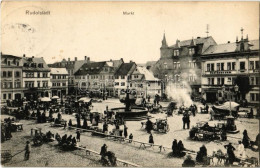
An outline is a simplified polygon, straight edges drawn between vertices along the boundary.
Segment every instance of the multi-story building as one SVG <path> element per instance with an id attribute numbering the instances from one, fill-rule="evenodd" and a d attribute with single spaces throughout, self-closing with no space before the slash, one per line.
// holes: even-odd
<path id="1" fill-rule="evenodd" d="M 144 67 L 142 67 L 138 66 L 131 75 L 129 83 L 129 89 L 133 89 L 136 90 L 137 94 L 138 95 L 142 95 L 146 97 L 149 96 L 154 97 L 156 94 L 161 95 L 161 81 L 157 78 L 154 77 L 153 73 Z"/>
<path id="2" fill-rule="evenodd" d="M 198 37 L 195 39 L 181 41 L 177 39 L 175 44 L 171 46 L 168 46 L 165 35 L 164 35 L 161 46 L 160 51 L 161 55 L 159 60 L 156 63 L 151 69 L 156 77 L 163 81 L 163 93 L 168 82 L 170 82 L 179 86 L 184 82 L 188 84 L 191 88 L 193 94 L 197 95 L 201 94 L 199 92 L 201 84 L 201 54 L 208 49 L 208 47 L 212 45 L 216 45 L 216 43 L 212 37 Z"/>
<path id="3" fill-rule="evenodd" d="M 51 96 L 51 92 L 50 87 L 51 86 L 50 79 L 50 70 L 43 58 L 38 58 L 33 56 L 31 57 L 25 57 L 25 54 L 22 58 L 23 65 L 22 69 L 23 73 L 23 82 L 22 86 L 24 89 L 24 96 L 28 99 L 36 99 L 40 97 L 49 97 Z"/>
<path id="4" fill-rule="evenodd" d="M 84 60 L 78 60 L 76 56 L 73 62 L 69 57 L 68 60 L 63 59 L 62 61 L 53 63 L 54 64 L 48 64 L 49 67 L 54 68 L 66 68 L 68 72 L 69 76 L 68 74 L 68 94 L 73 94 L 77 93 L 74 91 L 76 91 L 74 87 L 75 87 L 75 81 L 74 74 L 83 64 L 88 63 L 90 62 L 90 58 L 86 56 L 85 56 Z"/>
<path id="5" fill-rule="evenodd" d="M 229 42 L 225 44 L 213 45 L 208 48 L 201 56 L 202 60 L 202 94 L 205 99 L 209 102 L 221 101 L 225 101 L 231 99 L 237 101 L 246 99 L 250 104 L 259 103 L 259 40 L 253 40 L 249 41 L 248 37 L 244 40 L 242 35 L 240 42 L 237 38 L 236 42 L 232 43 Z"/>
<path id="6" fill-rule="evenodd" d="M 114 74 L 123 62 L 123 58 L 119 60 L 114 60 L 99 62 L 86 63 L 84 64 L 74 73 L 75 77 L 75 88 L 76 88 L 81 91 L 96 92 L 101 94 L 105 93 L 109 96 L 115 96 L 114 79 Z"/>
<path id="7" fill-rule="evenodd" d="M 121 65 L 115 73 L 114 76 L 114 84 L 115 92 L 116 96 L 120 95 L 120 91 L 122 90 L 126 90 L 129 85 L 131 80 L 132 74 L 136 68 L 137 66 L 135 62 L 132 62 L 128 63 L 122 63 Z"/>
<path id="8" fill-rule="evenodd" d="M 68 73 L 66 69 L 67 68 L 49 68 L 51 69 L 50 76 L 51 88 L 52 96 L 58 96 L 60 98 L 67 95 L 68 93 Z"/>
<path id="9" fill-rule="evenodd" d="M 23 97 L 22 78 L 22 58 L 20 57 L 15 56 L 11 55 L 6 55 L 1 53 L 1 102 L 5 102 L 7 100 L 15 100 L 13 99 L 19 100 Z"/>

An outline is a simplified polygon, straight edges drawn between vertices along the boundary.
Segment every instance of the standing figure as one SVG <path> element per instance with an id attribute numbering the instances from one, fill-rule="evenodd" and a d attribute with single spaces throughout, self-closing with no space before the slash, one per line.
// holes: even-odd
<path id="1" fill-rule="evenodd" d="M 183 129 L 185 129 L 185 126 L 187 122 L 187 118 L 186 115 L 183 115 L 182 119 L 183 123 Z"/>
<path id="2" fill-rule="evenodd" d="M 238 150 L 237 148 L 238 152 L 238 155 L 243 158 L 245 157 L 245 151 L 244 146 L 241 141 L 239 141 Z"/>
<path id="3" fill-rule="evenodd" d="M 25 153 L 25 158 L 23 159 L 28 160 L 29 160 L 31 150 L 31 146 L 29 141 L 26 142 Z"/>
<path id="4" fill-rule="evenodd" d="M 149 143 L 154 144 L 153 136 L 154 135 L 150 134 L 149 139 Z"/>
<path id="5" fill-rule="evenodd" d="M 129 139 L 129 143 L 132 143 L 133 138 L 133 134 L 131 133 L 130 132 Z"/>
<path id="6" fill-rule="evenodd" d="M 207 103 L 205 109 L 206 107 L 206 113 L 208 113 L 209 107 Z"/>
<path id="7" fill-rule="evenodd" d="M 105 156 L 107 152 L 107 146 L 105 143 L 101 148 L 101 152 L 100 153 L 101 157 L 101 161 L 104 161 L 105 160 Z"/>
<path id="8" fill-rule="evenodd" d="M 103 125 L 103 133 L 106 133 L 108 130 L 108 125 L 105 121 Z"/>
<path id="9" fill-rule="evenodd" d="M 79 130 L 77 130 L 76 135 L 77 142 L 80 142 L 80 135 L 81 135 Z"/>
<path id="10" fill-rule="evenodd" d="M 243 134 L 243 138 L 242 142 L 245 148 L 248 148 L 250 144 L 250 138 L 248 137 L 247 130 L 244 130 Z"/>
<path id="11" fill-rule="evenodd" d="M 177 141 L 175 138 L 174 141 L 172 143 L 172 152 L 173 156 L 177 156 L 176 153 L 177 155 L 178 147 Z"/>
<path id="12" fill-rule="evenodd" d="M 231 143 L 229 143 L 229 144 L 224 146 L 226 149 L 227 147 L 228 160 L 230 165 L 232 165 L 236 158 L 234 152 L 235 148 L 233 147 Z"/>
<path id="13" fill-rule="evenodd" d="M 187 115 L 186 121 L 187 123 L 187 128 L 190 129 L 190 118 L 188 114 Z"/>
<path id="14" fill-rule="evenodd" d="M 153 124 L 148 117 L 146 124 L 146 127 L 147 133 L 151 133 L 151 131 L 153 128 Z"/>
<path id="15" fill-rule="evenodd" d="M 72 120 L 70 119 L 68 124 L 69 128 L 72 127 Z"/>
<path id="16" fill-rule="evenodd" d="M 124 137 L 127 138 L 128 134 L 127 130 L 128 128 L 125 124 L 124 127 Z"/>

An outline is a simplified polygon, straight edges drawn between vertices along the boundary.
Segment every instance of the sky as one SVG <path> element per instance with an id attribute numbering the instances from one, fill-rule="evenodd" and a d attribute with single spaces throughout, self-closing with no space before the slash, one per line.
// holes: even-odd
<path id="1" fill-rule="evenodd" d="M 207 23 L 209 26 L 209 36 L 212 36 L 218 44 L 225 43 L 228 41 L 235 42 L 237 36 L 241 39 L 241 26 L 245 37 L 247 33 L 250 41 L 259 38 L 259 2 L 45 2 L 10 2 L 2 2 L 1 7 L 1 52 L 4 54 L 10 54 L 20 56 L 24 54 L 28 56 L 43 57 L 47 63 L 52 63 L 64 59 L 73 58 L 83 59 L 86 55 L 93 61 L 100 61 L 123 58 L 126 63 L 131 60 L 137 63 L 144 63 L 147 61 L 157 61 L 160 57 L 160 48 L 164 31 L 168 45 L 174 45 L 177 39 L 182 40 L 206 36 L 206 31 Z M 27 9 L 31 12 L 36 11 L 50 11 L 50 15 L 26 15 Z M 134 12 L 134 15 L 123 15 L 123 12 Z"/>

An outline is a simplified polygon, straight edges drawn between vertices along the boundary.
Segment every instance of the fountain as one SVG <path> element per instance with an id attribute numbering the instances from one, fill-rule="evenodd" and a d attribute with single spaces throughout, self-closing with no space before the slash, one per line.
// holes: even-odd
<path id="1" fill-rule="evenodd" d="M 148 110 L 146 108 L 138 107 L 133 107 L 133 103 L 130 102 L 135 102 L 131 100 L 129 96 L 130 92 L 130 90 L 128 87 L 125 92 L 126 93 L 126 97 L 124 101 L 125 105 L 125 107 L 111 108 L 110 110 L 116 113 L 122 117 L 127 121 L 134 121 L 143 120 L 147 118 L 148 116 L 147 117 Z"/>

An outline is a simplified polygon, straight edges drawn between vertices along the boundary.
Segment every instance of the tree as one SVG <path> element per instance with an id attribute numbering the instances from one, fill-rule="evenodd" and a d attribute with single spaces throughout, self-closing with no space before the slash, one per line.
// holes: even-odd
<path id="1" fill-rule="evenodd" d="M 243 99 L 245 97 L 245 93 L 246 95 L 250 90 L 251 89 L 249 81 L 249 77 L 247 76 L 237 76 L 236 80 L 235 81 L 235 82 L 238 86 L 239 87 L 239 91 L 242 95 Z"/>

